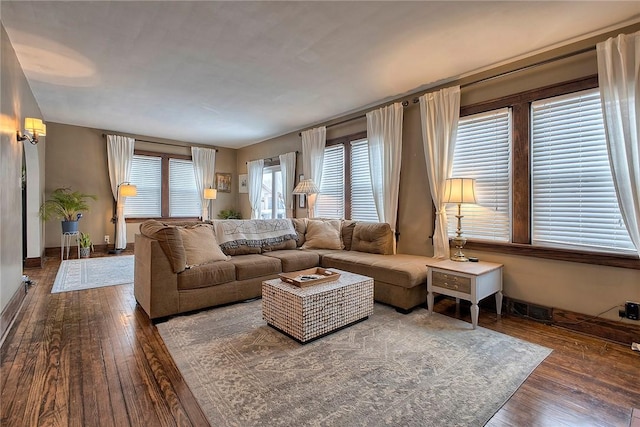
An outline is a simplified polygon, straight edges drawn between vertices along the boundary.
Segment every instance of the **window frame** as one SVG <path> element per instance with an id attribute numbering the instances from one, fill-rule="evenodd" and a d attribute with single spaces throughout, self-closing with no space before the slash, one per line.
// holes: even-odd
<path id="1" fill-rule="evenodd" d="M 640 259 L 632 255 L 608 253 L 570 249 L 551 248 L 531 245 L 531 121 L 530 106 L 533 101 L 590 89 L 598 88 L 598 75 L 592 75 L 586 77 L 515 94 L 484 102 L 461 107 L 460 112 L 461 117 L 507 107 L 512 109 L 512 187 L 511 192 L 512 202 L 512 237 L 510 243 L 489 242 L 469 239 L 465 245 L 467 249 L 549 259 L 635 269 L 640 269 Z"/>
<path id="2" fill-rule="evenodd" d="M 282 172 L 281 167 L 279 160 L 277 161 L 269 162 L 265 162 L 265 165 L 263 167 L 263 186 L 264 184 L 264 176 L 266 172 L 272 175 L 272 192 L 271 197 L 272 209 L 271 207 L 272 214 L 271 218 L 264 218 L 267 219 L 278 219 L 273 217 L 274 213 L 274 206 L 276 215 L 277 213 L 277 192 L 275 186 L 275 176 L 277 172 Z M 285 206 L 283 217 L 284 219 L 286 216 L 286 208 Z"/>
<path id="3" fill-rule="evenodd" d="M 157 152 L 145 150 L 134 150 L 134 155 L 156 157 L 161 159 L 161 215 L 160 217 L 145 217 L 125 218 L 126 223 L 136 223 L 145 221 L 151 219 L 166 221 L 190 221 L 199 220 L 201 217 L 171 217 L 169 210 L 169 159 L 177 159 L 193 161 L 192 156 L 178 154 Z"/>
<path id="4" fill-rule="evenodd" d="M 327 140 L 324 148 L 336 145 L 344 144 L 344 171 L 345 175 L 344 190 L 344 218 L 347 220 L 351 220 L 351 201 L 352 203 L 351 190 L 351 142 L 364 139 L 368 139 L 366 131 L 363 131 L 337 138 Z"/>

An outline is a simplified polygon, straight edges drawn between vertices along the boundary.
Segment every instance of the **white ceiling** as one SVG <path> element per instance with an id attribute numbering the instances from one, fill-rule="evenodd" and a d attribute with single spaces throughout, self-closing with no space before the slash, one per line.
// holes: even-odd
<path id="1" fill-rule="evenodd" d="M 435 2 L 249 2 L 125 1 L 77 2 L 1 1 L 0 16 L 46 121 L 225 147 L 238 148 L 316 124 L 452 78 L 598 33 L 608 29 L 640 21 L 640 2 Z"/>

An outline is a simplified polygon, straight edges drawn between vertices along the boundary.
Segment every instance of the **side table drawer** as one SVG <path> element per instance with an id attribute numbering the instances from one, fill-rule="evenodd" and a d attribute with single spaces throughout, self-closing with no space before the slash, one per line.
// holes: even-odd
<path id="1" fill-rule="evenodd" d="M 471 279 L 469 278 L 455 275 L 438 271 L 433 271 L 432 276 L 432 286 L 454 290 L 462 293 L 471 294 Z"/>

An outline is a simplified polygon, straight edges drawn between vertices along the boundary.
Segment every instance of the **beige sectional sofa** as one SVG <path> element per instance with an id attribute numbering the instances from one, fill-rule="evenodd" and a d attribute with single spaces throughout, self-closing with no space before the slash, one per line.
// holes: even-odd
<path id="1" fill-rule="evenodd" d="M 248 224 L 242 220 L 222 220 L 210 222 L 164 223 L 151 220 L 142 224 L 135 241 L 135 298 L 144 311 L 153 319 L 204 308 L 260 297 L 262 281 L 278 277 L 279 273 L 296 271 L 319 266 L 344 270 L 374 278 L 374 300 L 396 307 L 400 311 L 407 312 L 426 301 L 427 264 L 434 262 L 431 258 L 411 255 L 393 254 L 393 241 L 392 232 L 388 224 L 329 220 L 292 219 L 288 220 L 267 220 L 263 223 L 251 223 L 270 226 L 276 223 L 293 231 L 283 231 L 275 238 L 264 241 L 243 240 L 219 242 L 225 239 L 224 230 Z"/>

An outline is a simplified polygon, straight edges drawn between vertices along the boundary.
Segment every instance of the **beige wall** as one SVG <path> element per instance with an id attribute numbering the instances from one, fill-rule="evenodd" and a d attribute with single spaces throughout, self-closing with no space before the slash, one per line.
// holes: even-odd
<path id="1" fill-rule="evenodd" d="M 16 140 L 16 131 L 20 129 L 25 117 L 42 117 L 41 113 L 20 66 L 15 53 L 3 26 L 0 25 L 1 55 L 0 86 L 1 90 L 0 111 L 0 275 L 0 312 L 4 311 L 7 304 L 20 288 L 22 275 L 22 204 L 21 177 L 23 153 L 23 143 Z M 37 154 L 44 152 L 45 142 L 43 141 L 39 147 L 29 147 L 31 157 L 38 165 Z M 39 197 L 36 190 L 35 198 Z"/>
<path id="2" fill-rule="evenodd" d="M 97 201 L 90 201 L 90 211 L 84 214 L 79 225 L 80 230 L 89 234 L 95 244 L 103 244 L 104 235 L 109 235 L 112 244 L 114 240 L 114 226 L 111 220 L 113 213 L 113 200 L 108 173 L 107 160 L 106 139 L 103 135 L 108 131 L 49 122 L 47 126 L 46 183 L 45 191 L 47 195 L 59 187 L 71 187 L 72 189 L 97 196 Z M 155 142 L 136 141 L 136 149 L 166 153 L 190 155 L 190 150 L 185 143 L 137 135 L 127 135 L 138 139 L 142 139 Z M 232 173 L 237 182 L 236 166 L 236 150 L 221 148 L 216 154 L 216 171 Z M 51 220 L 46 223 L 45 232 L 45 247 L 60 247 L 60 220 Z M 237 183 L 232 193 L 218 193 L 218 199 L 214 201 L 213 210 L 214 217 L 222 209 L 235 208 L 237 197 Z M 127 223 L 127 243 L 133 243 L 140 223 Z M 180 146 L 165 144 L 176 144 Z"/>
<path id="3" fill-rule="evenodd" d="M 628 300 L 640 301 L 640 271 L 634 270 L 503 254 L 466 251 L 482 260 L 504 263 L 504 290 L 506 296 L 535 303 L 587 314 L 596 314 Z M 411 100 L 422 92 L 404 97 L 409 103 L 404 112 L 403 133 L 403 151 L 399 198 L 398 229 L 401 234 L 398 244 L 398 252 L 430 256 L 434 255 L 431 237 L 433 226 L 433 211 L 426 171 L 422 139 L 419 106 Z M 484 83 L 462 88 L 461 105 L 468 105 L 597 73 L 595 50 L 581 55 L 555 62 Z M 301 141 L 297 131 L 290 134 L 238 150 L 238 168 L 244 167 L 245 160 L 268 157 L 292 150 L 301 151 Z M 366 120 L 362 119 L 340 127 L 328 127 L 328 139 L 366 130 Z M 482 77 L 511 70 L 527 64 L 523 61 L 464 78 L 448 85 L 468 83 Z M 572 46 L 532 58 L 527 62 L 531 63 L 572 51 L 576 51 L 595 43 L 594 38 Z M 240 201 L 244 213 L 249 212 L 248 197 Z M 612 319 L 618 319 L 616 309 L 602 316 Z M 304 173 L 299 157 L 298 173 Z M 298 216 L 305 216 L 306 212 L 298 212 Z"/>

